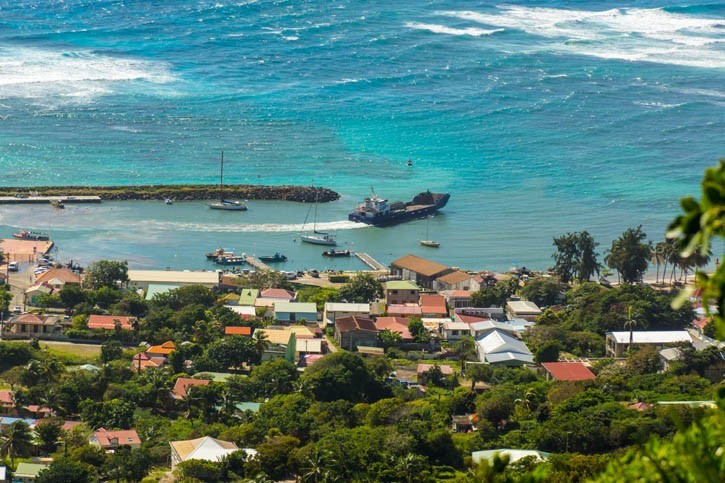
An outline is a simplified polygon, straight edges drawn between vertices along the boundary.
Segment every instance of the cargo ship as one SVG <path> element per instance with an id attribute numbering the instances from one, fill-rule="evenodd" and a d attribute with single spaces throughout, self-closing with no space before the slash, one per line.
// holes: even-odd
<path id="1" fill-rule="evenodd" d="M 389 203 L 387 199 L 382 198 L 373 193 L 371 197 L 366 197 L 348 217 L 350 221 L 380 226 L 392 225 L 413 219 L 425 217 L 434 213 L 446 205 L 450 197 L 450 193 L 434 193 L 427 191 L 418 194 L 409 202 L 403 202 L 397 201 Z"/>

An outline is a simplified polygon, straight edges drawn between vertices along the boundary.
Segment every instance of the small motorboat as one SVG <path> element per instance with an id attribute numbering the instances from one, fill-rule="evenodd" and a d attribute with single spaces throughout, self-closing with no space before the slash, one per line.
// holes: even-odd
<path id="1" fill-rule="evenodd" d="M 173 199 L 169 198 L 165 198 L 165 200 L 164 201 L 166 205 L 172 205 L 173 203 Z"/>
<path id="2" fill-rule="evenodd" d="M 352 252 L 349 250 L 336 250 L 332 249 L 334 250 L 328 250 L 323 252 L 322 255 L 328 257 L 347 257 L 351 256 Z"/>
<path id="3" fill-rule="evenodd" d="M 223 255 L 216 258 L 213 262 L 219 265 L 242 265 L 246 263 L 246 256 L 243 255 L 239 256 L 229 256 Z"/>
<path id="4" fill-rule="evenodd" d="M 412 167 L 413 165 L 412 161 L 413 160 L 409 159 L 406 164 L 407 164 L 408 167 Z"/>
<path id="5" fill-rule="evenodd" d="M 223 248 L 222 249 L 221 247 L 212 252 L 207 252 L 205 255 L 208 260 L 214 260 L 221 256 L 228 255 L 233 255 L 233 253 L 232 252 L 228 252 Z"/>
<path id="6" fill-rule="evenodd" d="M 260 261 L 261 261 L 268 263 L 276 263 L 283 262 L 287 260 L 287 258 L 285 255 L 278 253 L 273 254 L 275 255 L 260 256 L 258 257 Z"/>
<path id="7" fill-rule="evenodd" d="M 64 209 L 65 207 L 65 206 L 62 200 L 53 200 L 50 202 L 53 207 L 59 209 Z"/>
<path id="8" fill-rule="evenodd" d="M 48 234 L 41 232 L 25 230 L 21 230 L 20 232 L 12 234 L 14 238 L 22 240 L 43 241 L 49 241 L 50 238 Z"/>

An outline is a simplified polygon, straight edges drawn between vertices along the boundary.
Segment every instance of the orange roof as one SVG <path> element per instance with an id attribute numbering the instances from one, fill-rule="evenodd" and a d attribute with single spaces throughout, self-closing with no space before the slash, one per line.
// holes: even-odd
<path id="1" fill-rule="evenodd" d="M 135 430 L 124 430 L 108 431 L 103 428 L 100 428 L 93 433 L 100 446 L 103 448 L 111 448 L 123 445 L 140 445 L 141 442 L 140 438 Z"/>
<path id="2" fill-rule="evenodd" d="M 270 288 L 262 291 L 260 294 L 260 298 L 269 298 L 286 300 L 290 300 L 294 299 L 295 295 L 294 293 L 283 289 L 275 288 Z"/>
<path id="3" fill-rule="evenodd" d="M 582 362 L 549 362 L 547 363 L 542 363 L 542 365 L 556 380 L 567 381 L 573 381 L 595 379 L 596 377 Z"/>
<path id="4" fill-rule="evenodd" d="M 435 366 L 439 367 L 443 375 L 452 375 L 454 372 L 452 366 L 443 364 L 437 365 L 433 364 L 419 363 L 417 367 L 417 374 L 423 374 L 425 373 Z"/>
<path id="5" fill-rule="evenodd" d="M 436 262 L 430 261 L 414 255 L 409 254 L 392 262 L 391 265 L 397 267 L 409 270 L 416 273 L 426 276 L 432 276 L 452 270 L 446 266 Z"/>
<path id="6" fill-rule="evenodd" d="M 422 313 L 447 314 L 446 304 L 445 299 L 442 295 L 420 295 L 420 304 L 422 309 Z"/>
<path id="7" fill-rule="evenodd" d="M 116 321 L 120 322 L 122 330 L 132 330 L 131 322 L 135 320 L 135 317 L 111 315 L 90 315 L 88 322 L 88 329 L 97 329 L 114 330 L 116 325 Z"/>
<path id="8" fill-rule="evenodd" d="M 387 313 L 393 315 L 403 315 L 420 316 L 422 312 L 421 311 L 421 307 L 417 305 L 393 304 L 389 304 L 387 307 Z"/>
<path id="9" fill-rule="evenodd" d="M 172 341 L 168 341 L 160 345 L 154 346 L 149 347 L 146 352 L 152 354 L 158 354 L 167 355 L 175 350 L 175 343 Z"/>
<path id="10" fill-rule="evenodd" d="M 450 273 L 440 277 L 436 280 L 449 285 L 452 285 L 469 280 L 475 277 L 467 273 L 460 271 L 456 271 L 451 273 Z"/>
<path id="11" fill-rule="evenodd" d="M 35 277 L 36 283 L 41 282 L 47 282 L 51 280 L 56 278 L 61 280 L 67 284 L 81 284 L 81 279 L 80 275 L 76 273 L 69 269 L 63 268 L 51 268 L 51 269 Z"/>
<path id="12" fill-rule="evenodd" d="M 252 328 L 250 327 L 227 326 L 225 329 L 225 335 L 236 335 L 251 336 L 252 332 Z"/>
<path id="13" fill-rule="evenodd" d="M 210 380 L 194 379 L 181 377 L 176 380 L 173 390 L 172 388 L 172 396 L 177 399 L 180 399 L 184 397 L 192 386 L 205 386 L 210 384 Z"/>
<path id="14" fill-rule="evenodd" d="M 387 330 L 400 333 L 403 340 L 412 340 L 413 337 L 408 328 L 409 319 L 400 317 L 378 317 L 375 322 L 376 327 L 381 331 L 383 330 Z"/>
<path id="15" fill-rule="evenodd" d="M 13 392 L 9 390 L 0 390 L 0 404 L 3 405 L 14 405 L 14 399 Z"/>
<path id="16" fill-rule="evenodd" d="M 472 292 L 471 291 L 461 290 L 455 290 L 450 293 L 451 298 L 452 297 L 461 298 L 470 298 L 472 294 Z"/>

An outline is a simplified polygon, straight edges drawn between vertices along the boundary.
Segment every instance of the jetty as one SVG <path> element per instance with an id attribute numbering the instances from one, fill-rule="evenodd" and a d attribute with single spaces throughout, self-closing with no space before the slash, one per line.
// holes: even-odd
<path id="1" fill-rule="evenodd" d="M 38 196 L 34 195 L 22 196 L 14 195 L 16 196 L 0 196 L 0 204 L 42 204 L 61 203 L 65 204 L 72 203 L 100 203 L 102 200 L 100 196 L 95 195 L 73 196 Z"/>
<path id="2" fill-rule="evenodd" d="M 377 271 L 387 271 L 389 267 L 387 267 L 375 259 L 367 253 L 363 252 L 354 252 L 355 256 L 371 269 Z"/>
<path id="3" fill-rule="evenodd" d="M 271 267 L 266 264 L 257 258 L 256 257 L 247 255 L 245 258 L 245 262 L 251 266 L 258 270 L 272 270 Z"/>

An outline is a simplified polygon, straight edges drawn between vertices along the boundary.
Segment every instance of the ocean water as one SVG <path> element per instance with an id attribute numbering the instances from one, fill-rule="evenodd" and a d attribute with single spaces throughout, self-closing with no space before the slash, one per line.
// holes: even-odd
<path id="1" fill-rule="evenodd" d="M 509 1 L 500 3 L 465 0 L 331 1 L 14 1 L 0 0 L 0 184 L 7 186 L 217 182 L 220 150 L 225 152 L 225 182 L 232 183 L 325 185 L 342 193 L 341 201 L 319 206 L 318 223 L 337 234 L 341 247 L 368 252 L 384 263 L 409 252 L 467 268 L 506 269 L 513 265 L 543 269 L 551 265 L 552 237 L 568 231 L 589 230 L 604 248 L 627 227 L 642 224 L 652 240 L 661 238 L 683 195 L 698 193 L 703 169 L 725 155 L 725 6 L 721 3 L 657 1 Z M 362 268 L 357 260 L 324 260 L 316 247 L 302 246 L 296 238 L 310 207 L 291 203 L 250 201 L 248 213 L 212 213 L 204 203 L 106 203 L 96 206 L 70 206 L 62 213 L 47 207 L 0 207 L 0 237 L 23 227 L 51 231 L 62 259 L 127 258 L 134 267 L 208 268 L 202 253 L 220 246 L 263 256 L 279 250 L 291 259 L 279 268 Z M 405 200 L 426 189 L 451 192 L 451 201 L 439 216 L 382 230 L 346 222 L 346 215 L 372 188 L 381 196 Z M 437 251 L 417 245 L 427 234 L 442 243 Z"/>

